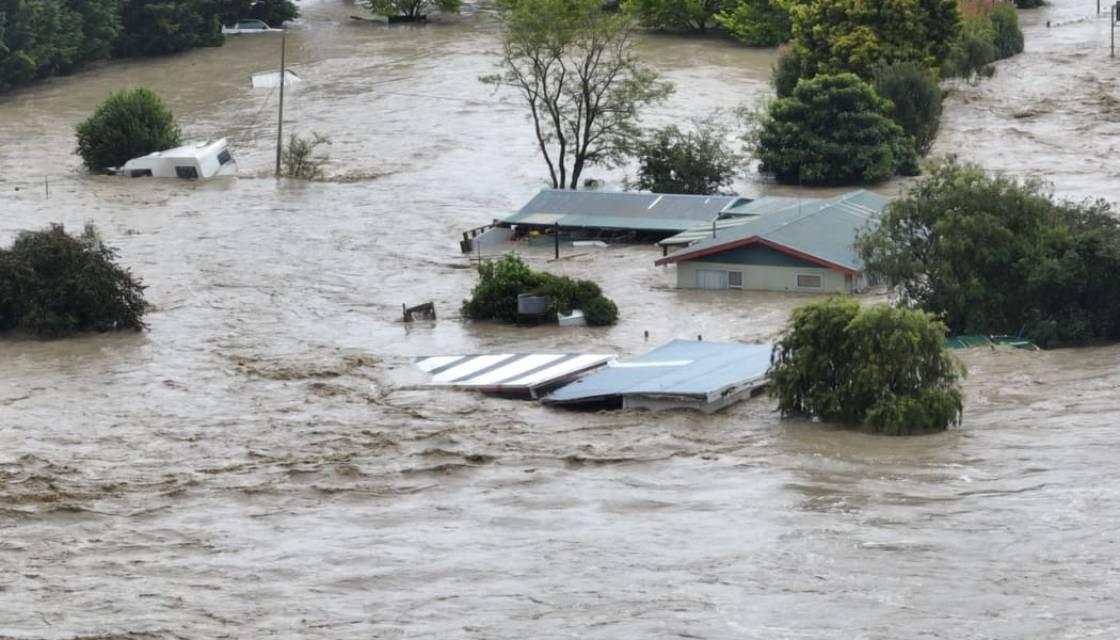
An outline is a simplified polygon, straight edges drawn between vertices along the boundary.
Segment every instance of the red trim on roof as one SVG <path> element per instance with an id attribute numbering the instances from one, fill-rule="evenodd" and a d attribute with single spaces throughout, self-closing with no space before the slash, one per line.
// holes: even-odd
<path id="1" fill-rule="evenodd" d="M 785 254 L 793 256 L 828 269 L 839 271 L 847 275 L 855 275 L 857 271 L 819 258 L 771 241 L 755 236 L 713 246 L 696 252 L 688 253 L 684 251 L 664 257 L 655 261 L 655 266 L 663 266 L 683 261 L 720 253 L 736 248 L 747 246 L 754 244 L 760 244 Z"/>

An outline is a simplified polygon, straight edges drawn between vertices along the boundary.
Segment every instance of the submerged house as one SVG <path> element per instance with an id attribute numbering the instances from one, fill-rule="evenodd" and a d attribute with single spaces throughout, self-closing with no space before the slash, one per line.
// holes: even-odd
<path id="1" fill-rule="evenodd" d="M 721 289 L 733 288 L 758 290 L 830 293 L 851 293 L 860 291 L 868 285 L 862 263 L 854 248 L 857 233 L 866 226 L 878 224 L 875 215 L 890 201 L 887 197 L 861 190 L 832 198 L 794 203 L 747 218 L 727 222 L 706 237 L 656 261 L 657 266 L 675 264 L 677 268 L 677 287 L 682 288 Z"/>
<path id="2" fill-rule="evenodd" d="M 601 238 L 640 240 L 658 240 L 716 220 L 726 208 L 748 204 L 751 199 L 734 196 L 681 195 L 629 192 L 607 192 L 556 190 L 541 191 L 516 213 L 497 222 L 495 226 L 507 228 L 515 227 L 518 233 L 536 231 L 550 232 L 559 229 L 562 234 L 577 238 Z"/>

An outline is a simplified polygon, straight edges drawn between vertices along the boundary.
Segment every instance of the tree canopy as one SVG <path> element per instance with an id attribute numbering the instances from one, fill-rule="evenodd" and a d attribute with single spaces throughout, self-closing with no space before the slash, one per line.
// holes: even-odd
<path id="1" fill-rule="evenodd" d="M 62 225 L 52 225 L 44 230 L 20 232 L 10 249 L 0 249 L 0 331 L 23 331 L 45 338 L 59 337 L 78 332 L 145 328 L 142 318 L 147 307 L 143 294 L 144 285 L 129 270 L 115 264 L 116 252 L 103 243 L 92 226 L 88 224 L 81 235 L 68 235 Z"/>
<path id="2" fill-rule="evenodd" d="M 711 120 L 697 122 L 693 129 L 686 132 L 673 125 L 656 130 L 639 143 L 636 154 L 639 162 L 638 177 L 635 185 L 638 189 L 658 193 L 691 194 L 701 195 L 718 193 L 730 186 L 739 170 L 741 158 L 726 141 L 723 131 Z"/>
<path id="3" fill-rule="evenodd" d="M 985 174 L 978 166 L 951 161 L 937 166 L 883 212 L 878 228 L 860 238 L 857 245 L 869 271 L 896 285 L 902 303 L 936 313 L 954 334 L 1019 334 L 1043 346 L 1080 343 L 1094 339 L 1120 339 L 1120 283 L 1115 274 L 1120 272 L 1120 224 L 1106 203 L 1056 203 L 1037 181 L 1021 181 Z"/>
<path id="4" fill-rule="evenodd" d="M 754 142 L 763 171 L 771 173 L 784 184 L 835 185 L 879 182 L 898 174 L 911 175 L 917 172 L 917 159 L 912 140 L 889 116 L 891 104 L 878 96 L 870 86 L 852 74 L 818 76 L 798 83 L 791 96 L 773 101 L 763 117 Z"/>
<path id="5" fill-rule="evenodd" d="M 831 297 L 795 309 L 785 332 L 775 347 L 770 374 L 770 394 L 777 398 L 782 415 L 814 417 L 823 421 L 865 426 L 876 433 L 903 435 L 941 431 L 960 420 L 964 406 L 959 384 L 965 369 L 943 348 L 946 328 L 929 313 L 880 305 L 861 310 L 858 301 Z"/>
<path id="6" fill-rule="evenodd" d="M 435 9 L 445 13 L 457 13 L 462 5 L 462 0 L 363 0 L 364 5 L 375 15 L 396 16 L 405 16 L 411 18 L 415 18 L 426 15 Z"/>
<path id="7" fill-rule="evenodd" d="M 666 31 L 704 31 L 714 24 L 716 15 L 725 4 L 724 0 L 624 0 L 621 6 L 623 11 L 632 16 L 644 27 Z"/>
<path id="8" fill-rule="evenodd" d="M 892 118 L 912 138 L 916 152 L 924 156 L 931 148 L 938 131 L 942 108 L 942 92 L 937 78 L 923 65 L 913 62 L 900 62 L 889 65 L 882 65 L 876 68 L 873 75 L 872 84 L 876 94 L 892 103 L 889 112 Z"/>
<path id="9" fill-rule="evenodd" d="M 553 187 L 577 189 L 584 169 L 592 165 L 613 166 L 628 154 L 631 141 L 637 138 L 638 109 L 666 97 L 672 87 L 658 79 L 656 73 L 641 64 L 634 49 L 634 28 L 630 17 L 603 12 L 599 0 L 515 0 L 504 18 L 500 74 L 483 77 L 482 82 L 513 88 L 526 104 L 541 154 L 547 166 Z"/>
<path id="10" fill-rule="evenodd" d="M 937 68 L 945 58 L 960 29 L 961 15 L 958 0 L 882 0 L 874 2 L 863 0 L 813 0 L 791 8 L 792 42 L 802 67 L 802 78 L 810 78 L 818 74 L 854 73 L 863 78 L 870 78 L 875 65 L 909 61 L 918 62 L 930 68 Z"/>
<path id="11" fill-rule="evenodd" d="M 714 18 L 728 33 L 749 46 L 776 46 L 790 40 L 791 32 L 790 5 L 796 0 L 737 0 L 733 2 L 727 2 L 722 10 Z"/>
<path id="12" fill-rule="evenodd" d="M 113 93 L 95 112 L 92 116 L 78 125 L 76 129 L 78 145 L 77 150 L 87 168 L 96 171 L 112 167 L 119 167 L 130 159 L 174 147 L 180 144 L 180 131 L 171 112 L 156 93 L 142 87 Z"/>

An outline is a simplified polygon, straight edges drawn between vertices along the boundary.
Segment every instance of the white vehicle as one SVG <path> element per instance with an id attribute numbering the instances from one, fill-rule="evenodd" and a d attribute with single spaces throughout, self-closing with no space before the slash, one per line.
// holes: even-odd
<path id="1" fill-rule="evenodd" d="M 253 34 L 257 33 L 280 32 L 284 29 L 277 29 L 269 27 L 264 21 L 256 19 L 240 19 L 233 25 L 222 27 L 222 33 L 226 35 Z"/>
<path id="2" fill-rule="evenodd" d="M 208 178 L 220 175 L 232 175 L 236 173 L 236 165 L 227 147 L 227 142 L 224 138 L 213 142 L 203 142 L 152 153 L 142 157 L 131 159 L 114 173 L 129 177 L 152 177 L 189 179 Z"/>

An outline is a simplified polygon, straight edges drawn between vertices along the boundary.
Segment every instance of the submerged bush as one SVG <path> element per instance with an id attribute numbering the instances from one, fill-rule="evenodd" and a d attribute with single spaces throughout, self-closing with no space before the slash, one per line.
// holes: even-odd
<path id="1" fill-rule="evenodd" d="M 793 47 L 786 47 L 781 50 L 778 57 L 771 70 L 771 84 L 774 88 L 779 98 L 789 97 L 793 92 L 800 78 L 801 64 Z"/>
<path id="2" fill-rule="evenodd" d="M 147 306 L 142 294 L 144 287 L 140 280 L 114 262 L 116 252 L 104 244 L 91 225 L 87 225 L 81 235 L 75 236 L 66 233 L 62 225 L 52 225 L 44 230 L 20 232 L 10 249 L 0 249 L 0 331 L 20 330 L 45 338 L 59 337 L 77 332 L 128 329 L 139 330 L 145 327 L 142 318 Z"/>
<path id="3" fill-rule="evenodd" d="M 988 17 L 992 27 L 992 40 L 996 60 L 1008 58 L 1021 53 L 1024 48 L 1024 37 L 1019 25 L 1018 12 L 1010 4 L 999 4 L 994 7 Z"/>
<path id="4" fill-rule="evenodd" d="M 517 299 L 520 294 L 548 296 L 551 303 L 546 313 L 554 318 L 557 314 L 569 314 L 575 309 L 583 310 L 588 325 L 597 326 L 613 324 L 617 319 L 617 306 L 603 295 L 600 287 L 594 282 L 534 271 L 517 255 L 508 253 L 496 260 L 481 261 L 478 268 L 480 280 L 471 293 L 471 297 L 463 302 L 461 314 L 473 320 L 494 320 L 511 323 L 517 320 Z"/>
<path id="5" fill-rule="evenodd" d="M 303 138 L 293 133 L 289 137 L 287 144 L 282 153 L 283 176 L 290 178 L 308 180 L 316 180 L 323 178 L 325 165 L 329 162 L 329 156 L 324 153 L 316 154 L 316 150 L 322 145 L 330 143 L 330 138 L 313 132 L 312 138 Z"/>
<path id="6" fill-rule="evenodd" d="M 76 130 L 78 146 L 76 151 L 90 171 L 97 171 L 112 167 L 119 167 L 130 159 L 178 146 L 181 141 L 180 131 L 171 112 L 156 93 L 144 87 L 114 92 L 102 103 L 91 117 L 77 126 Z"/>
<path id="7" fill-rule="evenodd" d="M 963 405 L 960 382 L 965 370 L 943 347 L 946 328 L 930 314 L 881 304 L 861 310 L 858 301 L 834 297 L 796 308 L 782 337 L 776 346 L 770 371 L 770 394 L 777 398 L 782 415 L 800 415 L 848 425 L 862 425 L 876 433 L 903 435 L 941 431 L 960 421 Z"/>
<path id="8" fill-rule="evenodd" d="M 685 133 L 673 124 L 655 131 L 637 145 L 638 179 L 633 186 L 641 190 L 659 193 L 706 195 L 718 193 L 730 186 L 739 170 L 740 156 L 730 147 L 725 138 L 726 132 L 709 119 L 695 123 L 694 129 Z"/>

